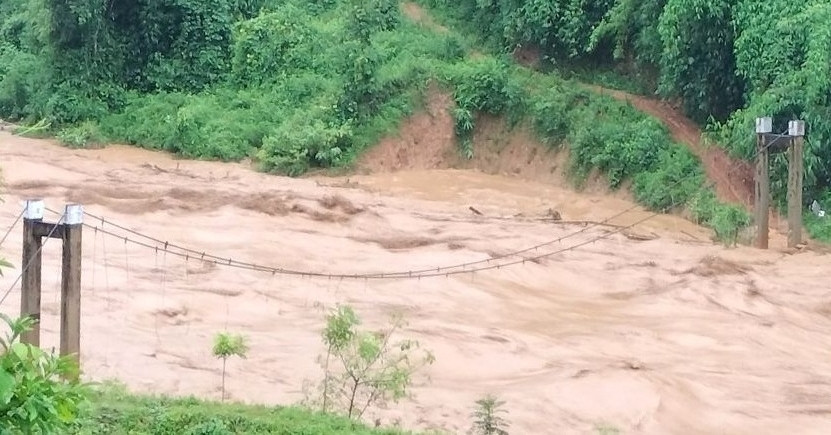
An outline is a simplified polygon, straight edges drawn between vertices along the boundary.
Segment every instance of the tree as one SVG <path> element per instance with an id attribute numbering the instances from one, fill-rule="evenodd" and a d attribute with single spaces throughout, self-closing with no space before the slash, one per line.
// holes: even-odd
<path id="1" fill-rule="evenodd" d="M 325 413 L 336 408 L 343 412 L 351 418 L 360 419 L 370 406 L 391 400 L 396 401 L 408 395 L 408 390 L 412 383 L 413 374 L 423 367 L 432 363 L 434 359 L 429 351 L 417 356 L 418 342 L 413 340 L 392 341 L 392 335 L 405 325 L 400 317 L 393 317 L 389 329 L 370 332 L 358 330 L 360 320 L 352 308 L 347 306 L 340 306 L 327 317 L 327 323 L 322 335 L 327 351 L 323 359 L 324 379 L 322 383 L 322 409 Z"/>
<path id="2" fill-rule="evenodd" d="M 241 358 L 245 358 L 248 350 L 247 340 L 244 336 L 225 333 L 218 333 L 215 337 L 213 349 L 213 355 L 222 360 L 222 382 L 221 386 L 222 400 L 225 401 L 225 383 L 227 359 L 233 356 L 237 356 Z"/>
<path id="3" fill-rule="evenodd" d="M 505 419 L 498 415 L 507 412 L 500 408 L 506 403 L 498 400 L 494 397 L 490 395 L 476 401 L 477 409 L 473 414 L 474 422 L 473 426 L 468 433 L 475 435 L 508 435 L 507 428 L 509 425 Z"/>
<path id="4" fill-rule="evenodd" d="M 722 121 L 743 104 L 744 85 L 736 73 L 736 61 L 734 53 L 734 30 L 731 24 L 734 2 L 722 0 L 668 0 L 658 24 L 658 28 L 663 44 L 661 63 L 661 91 L 665 96 L 682 98 L 686 113 L 698 122 L 706 122 L 710 116 Z"/>

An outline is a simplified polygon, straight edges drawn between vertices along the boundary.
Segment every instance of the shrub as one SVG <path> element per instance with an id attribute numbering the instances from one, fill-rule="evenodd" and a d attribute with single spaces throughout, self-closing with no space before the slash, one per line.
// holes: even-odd
<path id="1" fill-rule="evenodd" d="M 301 434 L 364 435 L 374 434 L 397 435 L 402 433 L 394 430 L 373 429 L 344 418 L 291 407 L 271 407 L 212 402 L 188 398 L 146 397 L 129 395 L 122 386 L 106 386 L 95 390 L 91 396 L 90 406 L 86 406 L 80 419 L 60 433 L 72 435 L 147 434 L 168 435 L 226 435 L 235 434 L 258 435 L 297 435 Z"/>
<path id="2" fill-rule="evenodd" d="M 78 125 L 64 128 L 58 132 L 57 139 L 63 144 L 72 148 L 85 148 L 103 145 L 106 141 L 101 132 L 96 122 L 92 121 L 86 121 Z"/>
<path id="3" fill-rule="evenodd" d="M 712 217 L 709 222 L 709 226 L 715 231 L 716 238 L 727 245 L 736 245 L 738 237 L 742 229 L 746 228 L 750 223 L 749 215 L 740 207 L 733 205 L 726 205 L 720 204 L 715 207 Z"/>
<path id="4" fill-rule="evenodd" d="M 453 112 L 456 134 L 460 141 L 461 152 L 468 159 L 473 157 L 472 136 L 475 125 L 475 116 L 477 112 L 496 114 L 507 112 L 513 114 L 515 122 L 521 116 L 523 103 L 523 91 L 519 85 L 513 78 L 510 68 L 506 62 L 490 57 L 458 64 L 455 68 L 450 71 L 450 81 L 454 87 L 454 100 L 456 107 Z"/>
<path id="5" fill-rule="evenodd" d="M 714 230 L 716 239 L 728 245 L 735 245 L 741 232 L 750 225 L 751 221 L 749 214 L 740 206 L 725 204 L 719 202 L 713 190 L 702 188 L 692 197 L 689 206 L 693 220 Z"/>
<path id="6" fill-rule="evenodd" d="M 348 17 L 345 28 L 346 33 L 354 39 L 367 43 L 374 34 L 379 32 L 391 30 L 397 26 L 400 21 L 399 3 L 395 0 L 349 0 L 348 3 L 351 10 L 348 12 Z"/>
<path id="7" fill-rule="evenodd" d="M 681 96 L 686 112 L 699 122 L 705 122 L 709 118 L 725 119 L 731 112 L 742 105 L 743 82 L 736 75 L 736 61 L 734 51 L 734 28 L 731 24 L 733 7 L 736 2 L 721 0 L 667 0 L 658 23 L 658 29 L 663 45 L 661 60 L 661 90 L 666 96 Z"/>
<path id="8" fill-rule="evenodd" d="M 508 435 L 507 428 L 509 425 L 507 421 L 499 415 L 506 412 L 501 408 L 506 402 L 497 400 L 494 396 L 489 395 L 476 401 L 477 408 L 473 415 L 474 423 L 469 433 L 473 435 Z"/>
<path id="9" fill-rule="evenodd" d="M 244 138 L 232 133 L 227 118 L 215 118 L 223 110 L 215 99 L 207 98 L 194 98 L 194 103 L 181 107 L 177 112 L 175 116 L 166 120 L 172 131 L 165 144 L 165 148 L 169 150 L 190 158 L 217 158 L 225 161 L 238 160 L 248 155 L 250 144 L 246 142 Z"/>
<path id="10" fill-rule="evenodd" d="M 532 98 L 533 102 L 531 108 L 534 125 L 537 134 L 544 142 L 550 146 L 558 145 L 565 139 L 572 130 L 575 121 L 573 112 L 579 103 L 585 99 L 586 95 L 582 92 L 567 88 L 563 85 L 558 84 L 541 91 Z"/>
<path id="11" fill-rule="evenodd" d="M 54 123 L 64 125 L 78 123 L 89 120 L 99 120 L 108 114 L 111 107 L 120 108 L 123 98 L 123 90 L 117 86 L 109 85 L 94 86 L 80 79 L 58 83 L 45 106 L 45 113 L 48 119 Z"/>
<path id="12" fill-rule="evenodd" d="M 828 243 L 831 242 L 831 216 L 827 215 L 823 217 L 819 217 L 810 212 L 804 213 L 804 219 L 805 227 L 812 238 Z"/>
<path id="13" fill-rule="evenodd" d="M 712 221 L 718 204 L 719 204 L 714 191 L 710 189 L 700 189 L 692 198 L 688 205 L 692 215 L 692 218 L 696 223 L 705 225 Z"/>
<path id="14" fill-rule="evenodd" d="M 651 170 L 658 162 L 661 150 L 669 146 L 668 135 L 661 124 L 651 118 L 632 119 L 626 116 L 629 108 L 604 102 L 597 106 L 590 106 L 578 112 L 581 120 L 569 137 L 572 153 L 572 168 L 579 179 L 585 176 L 590 169 L 597 168 L 607 175 L 610 187 L 616 188 L 626 179 L 639 173 Z"/>
<path id="15" fill-rule="evenodd" d="M 327 317 L 327 324 L 322 333 L 323 342 L 327 347 L 326 355 L 321 361 L 324 372 L 324 379 L 321 385 L 321 407 L 324 412 L 335 410 L 342 412 L 351 418 L 359 419 L 370 406 L 381 404 L 389 400 L 396 401 L 407 396 L 413 374 L 423 366 L 431 364 L 434 360 L 432 354 L 428 352 L 418 355 L 419 342 L 411 340 L 392 341 L 392 336 L 404 325 L 400 317 L 394 318 L 388 330 L 376 331 L 362 331 L 357 328 L 361 322 L 356 313 L 348 306 L 340 306 Z"/>
<path id="16" fill-rule="evenodd" d="M 293 4 L 289 3 L 272 12 L 265 13 L 255 18 L 242 22 L 236 27 L 232 66 L 234 79 L 237 83 L 247 86 L 255 86 L 265 82 L 275 81 L 297 71 L 307 69 L 312 65 L 312 61 L 320 51 L 322 35 L 310 26 L 311 19 L 306 12 Z"/>
<path id="17" fill-rule="evenodd" d="M 523 91 L 512 75 L 512 68 L 507 62 L 491 57 L 485 57 L 480 59 L 458 64 L 451 72 L 450 80 L 454 87 L 454 100 L 458 106 L 473 111 L 477 111 L 495 114 L 521 109 L 523 102 Z"/>
<path id="18" fill-rule="evenodd" d="M 263 170 L 294 176 L 302 174 L 313 164 L 324 167 L 338 164 L 345 150 L 351 146 L 351 126 L 344 124 L 337 124 L 331 117 L 328 122 L 323 120 L 321 115 L 315 116 L 314 112 L 304 111 L 299 111 L 280 125 L 269 135 L 263 139 L 263 144 L 257 155 L 258 159 Z"/>
<path id="19" fill-rule="evenodd" d="M 170 124 L 180 108 L 187 104 L 191 100 L 187 95 L 180 93 L 159 93 L 146 96 L 142 96 L 136 93 L 127 94 L 124 110 L 120 113 L 111 114 L 101 119 L 101 128 L 104 134 L 112 139 L 156 149 L 166 148 L 173 140 Z"/>
<path id="20" fill-rule="evenodd" d="M 463 156 L 468 159 L 472 158 L 474 153 L 473 149 L 472 138 L 475 125 L 474 114 L 471 110 L 464 107 L 457 107 L 453 109 L 454 127 L 454 131 L 460 142 L 460 148 Z"/>
<path id="21" fill-rule="evenodd" d="M 77 366 L 71 358 L 48 354 L 36 346 L 25 344 L 19 341 L 21 334 L 31 328 L 35 321 L 31 317 L 14 320 L 0 312 L 0 318 L 9 330 L 4 338 L 0 338 L 0 430 L 4 433 L 59 433 L 77 418 L 79 407 L 85 402 L 85 393 L 83 387 L 76 381 L 78 373 Z"/>
<path id="22" fill-rule="evenodd" d="M 12 46 L 4 43 L 0 39 L 0 117 L 16 120 L 25 118 L 42 117 L 45 112 L 45 101 L 48 96 L 50 85 L 50 80 L 45 59 L 30 53 L 23 52 Z"/>
<path id="23" fill-rule="evenodd" d="M 657 211 L 667 211 L 673 208 L 681 208 L 686 206 L 699 190 L 704 180 L 704 175 L 697 159 L 688 149 L 674 143 L 672 147 L 661 150 L 656 163 L 650 170 L 638 173 L 635 177 L 633 189 L 637 200 L 651 209 Z"/>

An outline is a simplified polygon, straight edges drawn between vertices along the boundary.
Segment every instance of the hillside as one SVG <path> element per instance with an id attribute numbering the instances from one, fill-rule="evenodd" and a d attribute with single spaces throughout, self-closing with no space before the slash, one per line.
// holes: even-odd
<path id="1" fill-rule="evenodd" d="M 728 150 L 732 156 L 747 159 L 754 155 L 753 124 L 756 116 L 774 116 L 776 131 L 785 131 L 789 119 L 803 119 L 808 123 L 805 185 L 806 227 L 814 236 L 827 239 L 831 231 L 828 220 L 818 219 L 807 211 L 807 205 L 816 199 L 826 210 L 831 204 L 831 167 L 827 163 L 831 145 L 829 121 L 831 79 L 831 40 L 828 36 L 831 8 L 827 2 L 816 0 L 789 2 L 674 0 L 649 1 L 629 0 L 577 2 L 570 0 L 553 1 L 527 0 L 499 5 L 474 1 L 423 0 L 426 5 L 456 27 L 466 29 L 495 52 L 535 53 L 531 58 L 543 58 L 546 68 L 563 71 L 600 83 L 626 84 L 628 88 L 670 99 L 698 124 L 705 126 L 711 141 Z M 784 159 L 774 159 L 774 200 L 782 206 L 785 195 L 786 165 Z M 734 171 L 724 171 L 723 156 L 704 155 L 705 162 L 711 159 L 721 174 L 711 178 L 716 180 Z M 741 170 L 735 186 L 746 184 L 747 171 Z"/>
<path id="2" fill-rule="evenodd" d="M 18 202 L 38 196 L 55 208 L 66 202 L 83 203 L 90 216 L 84 240 L 83 361 L 85 381 L 120 380 L 135 394 L 217 397 L 219 364 L 210 351 L 213 334 L 235 328 L 251 339 L 251 356 L 230 363 L 228 397 L 234 402 L 266 404 L 269 408 L 104 392 L 71 427 L 78 434 L 115 432 L 262 433 L 376 432 L 356 422 L 285 405 L 306 406 L 322 378 L 315 361 L 328 368 L 331 312 L 343 304 L 356 307 L 370 329 L 399 314 L 411 322 L 397 330 L 435 350 L 436 362 L 424 377 L 396 371 L 370 383 L 344 376 L 347 383 L 388 387 L 392 399 L 354 418 L 378 426 L 460 433 L 469 428 L 474 401 L 492 392 L 506 401 L 517 433 L 624 431 L 655 433 L 734 431 L 781 433 L 797 426 L 828 430 L 823 414 L 828 356 L 814 351 L 829 316 L 821 245 L 785 251 L 775 218 L 770 251 L 750 250 L 752 195 L 752 119 L 762 114 L 808 121 L 805 198 L 831 210 L 831 93 L 830 8 L 825 2 L 640 0 L 483 2 L 479 0 L 144 0 L 9 0 L 0 2 L 0 160 L 4 177 L 2 224 L 9 227 L 1 258 L 21 259 Z M 57 262 L 52 245 L 44 254 L 44 348 L 55 342 L 59 312 Z M 384 334 L 366 333 L 344 348 L 375 363 Z M 15 271 L 6 269 L 2 313 L 15 313 L 20 304 Z M 831 240 L 831 222 L 805 209 L 806 229 L 816 239 Z M 774 158 L 774 203 L 783 203 L 784 161 Z"/>
<path id="3" fill-rule="evenodd" d="M 461 35 L 436 24 L 423 9 L 415 20 L 405 14 L 414 8 L 387 0 L 354 3 L 337 1 L 308 5 L 291 2 L 231 3 L 217 0 L 220 10 L 184 3 L 170 10 L 171 14 L 153 15 L 148 6 L 115 6 L 100 18 L 98 10 L 89 11 L 98 21 L 74 21 L 82 9 L 61 10 L 48 25 L 32 4 L 29 8 L 5 9 L 6 24 L 31 22 L 32 28 L 11 26 L 3 54 L 10 60 L 2 79 L 13 92 L 0 97 L 0 115 L 43 121 L 63 143 L 80 148 L 114 140 L 174 152 L 185 157 L 230 160 L 252 159 L 261 170 L 296 176 L 311 169 L 350 166 L 362 152 L 396 129 L 403 118 L 424 106 L 429 82 L 452 93 L 453 136 L 463 157 L 470 160 L 477 154 L 472 139 L 481 116 L 504 116 L 509 127 L 525 122 L 541 144 L 553 148 L 568 147 L 567 174 L 580 186 L 596 171 L 607 175 L 609 189 L 631 184 L 635 198 L 652 210 L 664 212 L 688 209 L 689 217 L 714 229 L 717 237 L 731 244 L 749 221 L 743 210 L 720 203 L 702 168 L 690 150 L 674 142 L 667 127 L 631 107 L 557 77 L 524 69 L 505 57 L 478 52 Z M 145 39 L 142 29 L 150 32 L 162 23 L 178 25 L 168 39 Z M 140 54 L 127 56 L 125 51 L 96 49 L 118 43 Z M 61 28 L 60 32 L 32 33 L 43 25 Z M 70 66 L 80 58 L 92 59 L 83 65 Z M 53 94 L 38 94 L 35 90 L 52 88 Z M 198 57 L 181 57 L 190 50 Z"/>

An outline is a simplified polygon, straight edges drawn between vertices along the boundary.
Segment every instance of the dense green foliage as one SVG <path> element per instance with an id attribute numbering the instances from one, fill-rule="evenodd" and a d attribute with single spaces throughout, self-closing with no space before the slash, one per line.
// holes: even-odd
<path id="1" fill-rule="evenodd" d="M 93 397 L 92 404 L 70 430 L 62 433 L 82 435 L 112 435 L 127 434 L 182 435 L 281 434 L 289 435 L 304 434 L 385 434 L 390 435 L 403 433 L 391 430 L 371 429 L 354 421 L 330 415 L 315 413 L 297 408 L 275 408 L 206 402 L 193 399 L 175 399 L 160 397 L 142 397 L 132 396 L 113 388 L 106 388 Z"/>
<path id="2" fill-rule="evenodd" d="M 726 242 L 735 243 L 739 230 L 749 224 L 749 217 L 741 208 L 720 203 L 706 183 L 700 163 L 688 148 L 674 142 L 665 126 L 656 120 L 610 97 L 596 94 L 573 82 L 560 79 L 556 75 L 535 73 L 502 60 L 487 58 L 471 62 L 453 71 L 451 82 L 456 83 L 454 95 L 457 107 L 454 113 L 463 153 L 475 152 L 467 145 L 478 113 L 502 114 L 516 119 L 527 118 L 533 125 L 539 137 L 553 147 L 565 142 L 571 149 L 570 171 L 579 185 L 595 169 L 606 175 L 610 187 L 616 189 L 629 180 L 637 200 L 652 210 L 662 212 L 690 208 L 692 219 L 714 229 L 718 238 Z"/>
<path id="3" fill-rule="evenodd" d="M 46 121 L 62 142 L 75 147 L 92 146 L 107 139 L 175 152 L 187 157 L 235 160 L 252 157 L 262 169 L 296 176 L 312 168 L 342 165 L 391 129 L 417 103 L 430 79 L 453 90 L 456 131 L 463 154 L 473 156 L 472 135 L 478 114 L 506 115 L 513 124 L 526 119 L 533 123 L 541 139 L 555 147 L 564 141 L 572 147 L 572 170 L 578 182 L 595 168 L 607 174 L 612 188 L 631 180 L 637 199 L 655 211 L 683 208 L 706 191 L 698 162 L 686 149 L 672 142 L 664 126 L 621 103 L 583 91 L 555 75 L 532 73 L 499 56 L 468 56 L 463 38 L 452 32 L 438 32 L 402 17 L 397 2 L 390 0 L 342 0 L 303 2 L 292 0 L 152 0 L 121 4 L 101 0 L 35 1 L 12 0 L 0 9 L 1 55 L 10 60 L 0 68 L 0 116 Z M 453 5 L 434 0 L 434 4 L 473 18 L 469 22 L 487 29 L 500 45 L 541 44 L 552 58 L 575 58 L 604 52 L 625 53 L 630 44 L 663 49 L 661 38 L 679 39 L 677 51 L 698 40 L 707 29 L 688 28 L 690 19 L 679 5 L 676 18 L 658 14 L 662 26 L 654 27 L 649 5 L 664 8 L 661 2 L 618 5 L 614 1 L 476 2 L 466 0 Z M 699 91 L 673 86 L 673 80 L 718 86 L 725 84 L 680 66 L 663 86 L 694 94 Z M 698 202 L 712 207 L 694 216 L 708 225 L 727 214 L 715 200 Z M 706 15 L 721 21 L 730 14 L 722 7 L 708 6 Z M 696 107 L 706 112 L 707 104 L 725 105 L 704 95 Z M 624 38 L 622 23 L 633 22 L 639 30 Z M 724 66 L 708 57 L 699 61 L 714 68 Z M 663 55 L 638 60 L 643 63 L 666 61 Z M 733 36 L 726 34 L 708 39 L 716 42 Z"/>
<path id="4" fill-rule="evenodd" d="M 4 314 L 0 313 L 4 329 L 4 337 L 0 337 L 0 433 L 5 434 L 60 433 L 77 417 L 79 408 L 84 402 L 85 391 L 77 380 L 77 366 L 72 359 L 47 353 L 38 347 L 20 341 L 20 335 L 34 326 L 34 320 L 30 318 L 12 319 Z"/>
<path id="5" fill-rule="evenodd" d="M 424 84 L 430 61 L 443 62 L 460 58 L 464 51 L 452 35 L 435 35 L 401 19 L 397 2 L 388 0 L 303 2 L 297 1 L 215 0 L 150 0 L 126 3 L 99 0 L 47 1 L 9 0 L 0 6 L 0 117 L 33 121 L 45 119 L 61 141 L 72 146 L 85 146 L 108 139 L 176 152 L 188 157 L 236 160 L 254 156 L 265 170 L 296 174 L 315 166 L 325 167 L 339 164 L 389 130 L 413 105 L 412 90 Z"/>
<path id="6" fill-rule="evenodd" d="M 35 321 L 32 317 L 12 318 L 0 312 L 3 334 L 0 338 L 0 434 L 7 435 L 43 433 L 59 433 L 72 423 L 79 413 L 79 408 L 84 405 L 87 391 L 78 381 L 78 366 L 71 357 L 61 357 L 52 353 L 48 353 L 36 346 L 21 342 L 21 336 L 35 325 Z M 4 276 L 2 270 L 13 266 L 0 256 L 0 277 Z"/>
<path id="7" fill-rule="evenodd" d="M 707 123 L 719 142 L 740 157 L 749 158 L 754 154 L 753 123 L 757 116 L 775 116 L 778 131 L 784 131 L 788 120 L 800 118 L 807 122 L 805 205 L 820 199 L 831 184 L 831 18 L 831 3 L 821 0 L 786 1 L 728 0 L 522 0 L 507 2 L 472 0 L 421 0 L 424 4 L 441 11 L 452 21 L 475 32 L 497 49 L 508 52 L 519 46 L 536 46 L 552 64 L 569 66 L 589 64 L 598 67 L 614 67 L 645 82 L 654 84 L 653 90 L 667 97 L 679 98 L 688 114 L 699 122 Z M 786 181 L 784 158 L 774 160 L 774 196 L 782 202 Z"/>

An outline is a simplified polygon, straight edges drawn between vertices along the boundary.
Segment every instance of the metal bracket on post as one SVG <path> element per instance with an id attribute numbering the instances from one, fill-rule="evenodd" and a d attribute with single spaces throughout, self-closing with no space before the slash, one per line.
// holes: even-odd
<path id="1" fill-rule="evenodd" d="M 756 246 L 761 249 L 767 249 L 769 242 L 769 210 L 770 190 L 769 167 L 769 153 L 765 135 L 772 132 L 772 117 L 756 118 L 757 153 L 755 181 L 755 197 L 754 206 L 756 231 Z"/>

